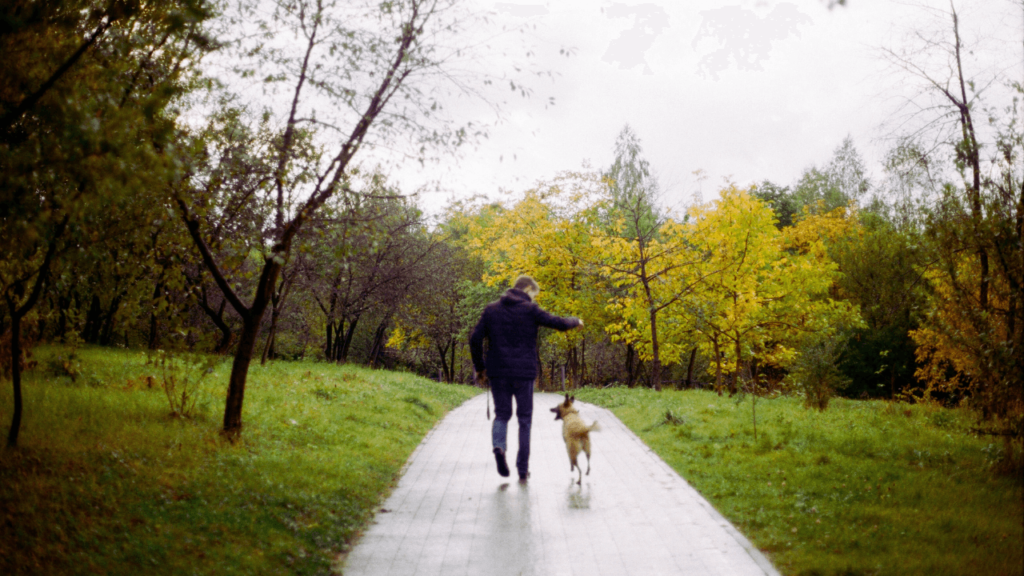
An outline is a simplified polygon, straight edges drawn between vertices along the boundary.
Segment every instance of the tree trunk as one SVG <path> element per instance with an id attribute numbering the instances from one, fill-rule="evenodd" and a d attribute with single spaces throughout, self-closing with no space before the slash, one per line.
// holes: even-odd
<path id="1" fill-rule="evenodd" d="M 241 418 L 246 379 L 263 316 L 269 304 L 281 267 L 272 259 L 268 259 L 263 268 L 252 304 L 243 314 L 243 326 L 231 371 L 225 409 L 223 434 L 234 442 L 241 434 L 242 422 Z"/>
<path id="2" fill-rule="evenodd" d="M 661 376 L 662 368 L 660 360 L 658 336 L 657 333 L 657 312 L 653 310 L 650 313 L 652 345 L 652 359 L 651 382 L 653 388 L 657 391 L 661 391 Z"/>
<path id="3" fill-rule="evenodd" d="M 1020 193 L 1016 217 L 1018 256 L 1018 270 L 1024 272 L 1024 178 L 1020 185 Z M 1015 324 L 1019 308 L 1015 305 L 1010 325 L 1011 341 L 1018 351 L 1024 350 L 1024 313 L 1019 323 Z M 1024 354 L 1018 352 L 1017 356 L 1018 374 L 1024 374 Z M 1015 302 L 1024 309 L 1024 302 L 1017 302 L 1017 297 L 1021 292 L 1021 287 L 1018 282 L 1017 289 L 1011 292 L 1015 297 Z M 1024 428 L 1024 422 L 1020 425 Z"/>
<path id="4" fill-rule="evenodd" d="M 232 441 L 240 435 L 242 425 L 241 416 L 244 397 L 246 378 L 259 330 L 260 319 L 250 317 L 243 321 L 243 328 L 232 366 L 227 397 L 224 419 L 224 432 Z"/>
<path id="5" fill-rule="evenodd" d="M 729 391 L 731 396 L 738 392 L 738 383 L 741 367 L 741 343 L 738 336 L 735 343 L 735 352 L 736 356 L 735 361 L 735 368 L 730 380 Z"/>
<path id="6" fill-rule="evenodd" d="M 120 304 L 121 297 L 120 295 L 113 298 L 110 306 L 103 319 L 102 326 L 99 336 L 99 343 L 103 346 L 110 346 L 113 342 L 114 319 Z"/>
<path id="7" fill-rule="evenodd" d="M 12 419 L 6 446 L 10 448 L 16 447 L 21 425 L 23 407 L 21 380 L 21 350 L 20 333 L 21 317 L 18 312 L 14 299 L 8 298 L 8 306 L 11 318 L 11 368 L 14 402 Z"/>
<path id="8" fill-rule="evenodd" d="M 158 349 L 160 340 L 159 333 L 159 321 L 155 311 L 150 313 L 150 320 L 148 344 L 148 350 L 154 350 Z M 163 286 L 162 282 L 158 282 L 155 286 L 153 296 L 152 295 L 154 310 L 156 307 L 157 301 L 163 290 Z"/>
<path id="9" fill-rule="evenodd" d="M 447 357 L 448 345 L 442 346 L 440 344 L 436 344 L 437 350 L 440 360 L 442 368 L 441 369 L 441 381 L 446 381 L 448 372 Z"/>
<path id="10" fill-rule="evenodd" d="M 581 383 L 586 384 L 588 381 L 588 376 L 586 358 L 586 337 L 581 338 L 580 349 L 581 375 Z"/>
<path id="11" fill-rule="evenodd" d="M 330 360 L 336 362 L 340 362 L 342 356 L 341 351 L 343 344 L 343 338 L 342 333 L 343 323 L 339 322 L 335 329 L 334 345 L 332 350 Z"/>
<path id="12" fill-rule="evenodd" d="M 449 365 L 450 369 L 449 382 L 455 383 L 455 377 L 456 355 L 457 342 L 456 339 L 452 338 L 451 340 L 450 359 Z"/>
<path id="13" fill-rule="evenodd" d="M 202 298 L 199 302 L 200 307 L 217 327 L 221 333 L 221 338 L 217 346 L 214 351 L 215 354 L 227 354 L 233 341 L 233 334 L 229 325 L 223 318 L 224 313 L 227 303 L 227 299 L 222 300 L 220 307 L 216 311 L 209 305 L 204 285 L 203 290 Z"/>
<path id="14" fill-rule="evenodd" d="M 349 353 L 351 344 L 354 334 L 355 329 L 358 323 L 359 318 L 358 316 L 351 321 L 343 339 L 338 360 L 339 363 L 343 363 L 347 362 L 347 358 Z"/>
<path id="15" fill-rule="evenodd" d="M 82 337 L 85 342 L 92 344 L 97 343 L 102 311 L 102 306 L 98 295 L 93 293 L 90 306 L 82 332 Z"/>
<path id="16" fill-rule="evenodd" d="M 274 356 L 273 349 L 275 342 L 277 325 L 280 313 L 280 309 L 276 304 L 272 310 L 271 323 L 261 359 L 261 365 L 265 365 L 268 358 Z"/>
<path id="17" fill-rule="evenodd" d="M 159 335 L 159 324 L 157 316 L 153 311 L 150 315 L 149 335 L 147 348 L 150 350 L 154 350 L 158 349 L 160 340 Z"/>
<path id="18" fill-rule="evenodd" d="M 325 361 L 333 361 L 333 342 L 332 338 L 333 334 L 333 321 L 328 321 L 326 325 L 326 344 L 324 349 L 325 357 Z"/>
<path id="19" fill-rule="evenodd" d="M 221 339 L 214 351 L 215 354 L 223 355 L 228 353 L 234 341 L 234 335 L 225 322 L 221 330 L 222 332 Z"/>
<path id="20" fill-rule="evenodd" d="M 67 330 L 67 310 L 70 306 L 70 298 L 60 296 L 62 297 L 58 297 L 58 323 L 56 337 L 61 343 L 64 343 Z"/>
<path id="21" fill-rule="evenodd" d="M 951 95 L 946 94 L 959 110 L 964 147 L 957 147 L 957 156 L 971 167 L 971 180 L 968 191 L 970 196 L 973 224 L 977 235 L 982 216 L 980 195 L 981 181 L 980 148 L 977 139 L 968 98 L 966 94 L 966 82 L 963 71 L 961 56 L 961 41 L 959 31 L 959 20 L 955 9 L 951 4 L 955 44 L 954 48 L 957 70 L 957 76 L 960 92 L 960 101 Z M 981 268 L 979 278 L 979 303 L 982 311 L 988 311 L 989 273 L 988 253 L 984 245 L 979 244 L 977 248 Z"/>
<path id="22" fill-rule="evenodd" d="M 45 315 L 41 315 L 38 321 L 36 329 L 37 339 L 39 341 L 45 341 L 47 325 L 47 318 Z M 53 303 L 51 298 L 51 305 Z"/>
<path id="23" fill-rule="evenodd" d="M 11 425 L 8 436 L 7 447 L 12 448 L 16 446 L 20 430 L 23 408 L 23 402 L 21 384 L 21 358 L 22 354 L 20 336 L 21 331 L 20 324 L 22 319 L 36 304 L 47 281 L 52 261 L 56 253 L 58 240 L 63 234 L 69 219 L 69 215 L 65 215 L 61 222 L 57 225 L 54 236 L 50 242 L 44 259 L 37 273 L 35 284 L 25 302 L 19 308 L 17 301 L 24 293 L 24 285 L 20 281 L 11 287 L 13 294 L 9 293 L 4 295 L 7 302 L 11 319 L 11 367 L 14 403 Z"/>
<path id="24" fill-rule="evenodd" d="M 260 362 L 261 366 L 266 364 L 268 357 L 274 356 L 272 351 L 274 344 L 275 335 L 274 331 L 274 327 L 272 326 L 267 336 L 264 347 Z"/>
<path id="25" fill-rule="evenodd" d="M 721 354 L 717 337 L 712 340 L 714 348 L 716 366 L 715 385 L 716 390 L 719 396 L 723 395 L 722 377 Z"/>
<path id="26" fill-rule="evenodd" d="M 387 318 L 381 321 L 375 331 L 373 340 L 368 358 L 367 363 L 371 368 L 376 367 L 378 360 L 384 349 L 384 336 L 386 332 L 389 319 Z"/>
<path id="27" fill-rule="evenodd" d="M 632 389 L 635 385 L 635 374 L 634 365 L 635 351 L 631 343 L 626 345 L 626 358 L 627 380 L 627 387 Z"/>
<path id="28" fill-rule="evenodd" d="M 693 388 L 693 382 L 692 377 L 697 349 L 696 347 L 691 351 L 690 358 L 688 364 L 686 380 L 686 388 L 688 389 Z"/>

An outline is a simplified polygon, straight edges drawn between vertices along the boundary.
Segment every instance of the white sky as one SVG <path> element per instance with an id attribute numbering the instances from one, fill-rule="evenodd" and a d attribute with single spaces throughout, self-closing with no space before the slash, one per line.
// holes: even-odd
<path id="1" fill-rule="evenodd" d="M 529 99 L 507 97 L 502 120 L 491 128 L 488 140 L 462 150 L 460 157 L 423 169 L 410 167 L 392 175 L 407 192 L 430 181 L 441 190 L 422 194 L 420 204 L 432 213 L 450 198 L 481 194 L 498 200 L 501 189 L 519 192 L 562 171 L 611 165 L 615 138 L 627 122 L 641 139 L 645 155 L 662 182 L 664 205 L 680 209 L 699 188 L 705 200 L 712 197 L 727 177 L 741 185 L 767 180 L 791 185 L 808 166 L 825 164 L 845 136 L 850 135 L 875 177 L 884 148 L 882 123 L 892 118 L 904 81 L 887 72 L 876 48 L 898 45 L 906 31 L 929 17 L 920 6 L 886 0 L 853 0 L 829 10 L 826 0 L 693 0 L 634 2 L 480 0 L 495 13 L 496 24 L 536 26 L 527 38 L 537 47 L 533 65 L 554 71 L 554 77 L 533 80 Z M 1024 8 L 1019 0 L 979 0 L 957 2 L 966 41 L 988 51 L 983 58 L 1007 68 L 1024 82 Z M 493 124 L 496 116 L 484 106 L 470 105 L 460 112 Z M 692 172 L 702 168 L 709 178 L 700 185 Z M 925 4 L 948 8 L 948 0 L 928 0 Z M 570 58 L 557 54 L 563 45 L 574 49 Z M 549 95 L 555 98 L 554 106 L 546 106 Z"/>

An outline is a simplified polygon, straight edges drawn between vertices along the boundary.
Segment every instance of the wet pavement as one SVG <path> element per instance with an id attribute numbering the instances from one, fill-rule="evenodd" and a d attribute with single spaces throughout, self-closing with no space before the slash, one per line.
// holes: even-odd
<path id="1" fill-rule="evenodd" d="M 561 436 L 561 424 L 549 410 L 562 400 L 557 394 L 535 395 L 529 482 L 518 483 L 514 466 L 518 428 L 514 415 L 508 426 L 508 457 L 513 476 L 505 478 L 498 476 L 490 444 L 490 422 L 486 417 L 486 395 L 478 395 L 451 412 L 432 430 L 410 458 L 400 482 L 342 565 L 344 576 L 417 575 L 615 575 L 778 575 L 772 564 L 685 481 L 651 451 L 609 411 L 592 405 L 576 402 L 585 423 L 599 420 L 602 430 L 591 434 L 593 453 L 590 474 L 577 486 Z M 584 454 L 579 457 L 586 471 Z"/>

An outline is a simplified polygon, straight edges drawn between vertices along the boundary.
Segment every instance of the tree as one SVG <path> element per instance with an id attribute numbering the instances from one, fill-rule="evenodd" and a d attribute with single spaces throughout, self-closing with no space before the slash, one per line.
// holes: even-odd
<path id="1" fill-rule="evenodd" d="M 780 186 L 770 181 L 766 180 L 759 185 L 752 187 L 750 194 L 772 209 L 776 219 L 776 227 L 780 229 L 793 225 L 803 206 L 797 205 L 797 201 L 789 186 Z"/>
<path id="2" fill-rule="evenodd" d="M 856 203 L 869 192 L 870 183 L 865 173 L 864 163 L 848 135 L 833 152 L 833 156 L 824 168 L 812 167 L 804 172 L 792 191 L 792 201 L 797 212 L 807 207 L 812 213 L 827 213 L 839 208 L 843 208 Z M 781 215 L 787 215 L 784 208 Z"/>
<path id="3" fill-rule="evenodd" d="M 476 318 L 464 311 L 472 286 L 472 271 L 474 265 L 466 251 L 446 236 L 445 232 L 439 230 L 431 241 L 437 243 L 430 258 L 426 260 L 419 289 L 409 291 L 404 295 L 395 320 L 395 327 L 386 344 L 388 348 L 425 350 L 438 361 L 428 363 L 433 369 L 430 373 L 440 373 L 443 381 L 450 382 L 460 381 L 457 354 L 465 347 L 468 340 L 468 332 Z"/>
<path id="4" fill-rule="evenodd" d="M 833 347 L 834 351 L 841 352 L 841 367 L 849 385 L 840 391 L 847 396 L 892 397 L 915 385 L 915 344 L 908 334 L 919 326 L 923 310 L 927 307 L 925 278 L 921 272 L 926 265 L 925 254 L 921 247 L 920 233 L 911 229 L 901 230 L 892 222 L 867 211 L 860 214 L 861 223 L 856 232 L 830 242 L 828 249 L 842 273 L 836 282 L 836 295 L 858 306 L 866 323 L 865 327 L 853 331 L 845 349 L 841 346 Z"/>
<path id="5" fill-rule="evenodd" d="M 631 314 L 633 320 L 609 329 L 627 343 L 627 370 L 632 384 L 632 356 L 638 343 L 643 341 L 649 344 L 649 352 L 642 352 L 639 357 L 651 361 L 651 384 L 660 391 L 662 371 L 661 342 L 658 337 L 658 314 L 664 305 L 670 305 L 676 300 L 670 296 L 666 302 L 660 302 L 649 286 L 660 272 L 648 271 L 648 265 L 668 254 L 660 252 L 665 246 L 657 246 L 659 230 L 665 219 L 655 206 L 659 185 L 642 153 L 641 141 L 627 124 L 620 132 L 615 142 L 615 159 L 612 166 L 604 175 L 610 199 L 604 212 L 605 222 L 603 231 L 608 238 L 607 242 L 602 241 L 602 250 L 608 249 L 615 254 L 611 267 L 606 269 L 606 273 L 617 287 L 629 294 L 632 287 L 643 287 L 643 297 L 648 309 L 642 320 Z M 636 326 L 629 323 L 640 321 L 649 335 L 638 340 Z M 623 294 L 619 302 L 638 302 Z M 661 273 L 675 268 L 675 264 L 669 264 Z M 668 251 L 675 252 L 680 247 L 674 246 Z M 625 277 L 632 277 L 632 281 L 624 282 Z M 628 332 L 631 336 L 623 337 Z"/>
<path id="6" fill-rule="evenodd" d="M 622 129 L 616 139 L 615 146 L 615 158 L 611 167 L 602 175 L 607 183 L 610 199 L 604 214 L 607 229 L 612 230 L 624 227 L 622 232 L 630 239 L 641 243 L 651 238 L 663 219 L 655 205 L 659 191 L 659 185 L 651 170 L 648 162 L 642 155 L 641 141 L 631 127 L 627 124 Z"/>
<path id="7" fill-rule="evenodd" d="M 785 368 L 798 356 L 801 349 L 822 338 L 862 324 L 856 306 L 827 297 L 837 277 L 837 266 L 826 253 L 825 238 L 842 235 L 849 221 L 835 213 L 819 216 L 807 215 L 796 225 L 779 231 L 775 226 L 772 211 L 745 191 L 730 187 L 720 192 L 720 199 L 709 206 L 692 210 L 693 229 L 691 242 L 697 251 L 711 255 L 702 265 L 708 270 L 706 287 L 694 293 L 695 301 L 691 307 L 697 314 L 696 328 L 704 334 L 704 346 L 715 361 L 717 386 L 721 392 L 723 372 L 731 373 L 730 392 L 737 392 L 739 375 L 745 359 L 758 358 L 761 362 Z"/>
<path id="8" fill-rule="evenodd" d="M 981 187 L 983 176 L 982 155 L 975 112 L 981 103 L 980 95 L 996 81 L 998 77 L 974 78 L 966 67 L 969 48 L 964 46 L 961 34 L 961 21 L 955 5 L 951 0 L 948 12 L 931 8 L 932 16 L 946 20 L 948 28 L 942 27 L 931 30 L 921 28 L 915 31 L 913 39 L 900 49 L 883 48 L 884 57 L 907 76 L 921 82 L 921 93 L 911 103 L 930 117 L 924 118 L 925 126 L 933 130 L 933 146 L 950 147 L 954 153 L 956 169 L 962 180 L 973 227 L 979 228 L 983 216 Z M 984 310 L 988 305 L 989 261 L 988 249 L 979 245 L 976 249 L 980 272 L 978 279 L 978 302 Z M 928 59 L 927 55 L 945 60 Z"/>
<path id="9" fill-rule="evenodd" d="M 241 6 L 234 23 L 244 29 L 250 25 L 252 34 L 241 36 L 231 55 L 241 82 L 261 78 L 266 106 L 261 112 L 273 137 L 267 160 L 273 179 L 245 201 L 245 206 L 266 208 L 266 218 L 261 221 L 264 237 L 258 272 L 249 302 L 227 279 L 204 236 L 201 214 L 184 190 L 220 185 L 215 181 L 194 176 L 187 186 L 178 186 L 173 201 L 215 283 L 243 322 L 231 373 L 224 416 L 224 434 L 235 439 L 241 431 L 245 380 L 263 316 L 275 293 L 281 272 L 303 227 L 335 194 L 350 193 L 355 158 L 368 143 L 393 144 L 399 137 L 419 143 L 421 155 L 430 146 L 454 147 L 469 136 L 465 128 L 434 120 L 438 93 L 425 90 L 445 73 L 447 60 L 455 58 L 456 47 L 441 46 L 465 23 L 457 21 L 452 2 L 414 0 L 380 3 L 342 3 L 307 0 L 278 4 L 268 13 L 251 6 Z M 298 41 L 280 42 L 285 36 Z"/>
<path id="10" fill-rule="evenodd" d="M 550 182 L 543 182 L 524 193 L 522 198 L 509 207 L 492 211 L 486 208 L 476 218 L 468 218 L 466 244 L 470 252 L 484 261 L 483 283 L 492 288 L 503 289 L 511 286 L 520 274 L 530 274 L 542 287 L 537 301 L 556 314 L 587 318 L 587 325 L 600 326 L 606 294 L 602 290 L 607 287 L 597 276 L 598 256 L 591 241 L 597 222 L 602 183 L 600 177 L 593 173 L 564 172 Z M 552 333 L 543 337 L 552 343 L 559 356 L 565 355 L 571 377 L 579 383 L 585 379 L 587 337 L 596 333 L 587 329 L 570 333 Z"/>
<path id="11" fill-rule="evenodd" d="M 965 22 L 952 1 L 948 10 L 933 9 L 921 15 L 933 16 L 934 27 L 919 26 L 902 47 L 884 49 L 883 54 L 905 79 L 916 81 L 919 91 L 908 99 L 909 118 L 900 120 L 913 132 L 900 134 L 918 149 L 934 174 L 936 207 L 926 212 L 924 241 L 935 260 L 924 272 L 930 292 L 929 311 L 919 328 L 911 333 L 918 346 L 919 377 L 928 396 L 934 392 L 969 398 L 985 419 L 994 422 L 1001 431 L 1024 436 L 1024 389 L 1021 385 L 1020 323 L 1022 221 L 1020 112 L 1021 84 L 1014 76 L 1022 61 L 1008 61 L 1002 45 L 989 52 L 982 43 L 965 43 Z"/>
<path id="12" fill-rule="evenodd" d="M 381 175 L 373 174 L 365 193 L 342 193 L 327 205 L 323 220 L 315 225 L 318 244 L 308 255 L 302 255 L 313 263 L 304 266 L 307 274 L 305 283 L 323 318 L 323 326 L 326 332 L 324 355 L 329 361 L 346 362 L 358 325 L 374 311 L 381 313 L 372 348 L 380 348 L 385 341 L 384 336 L 394 311 L 408 296 L 414 286 L 419 286 L 429 277 L 426 271 L 431 265 L 430 260 L 442 247 L 437 240 L 426 237 L 423 228 L 422 214 L 409 200 L 387 186 Z"/>
<path id="13" fill-rule="evenodd" d="M 169 105 L 190 86 L 194 66 L 209 45 L 200 27 L 209 14 L 204 1 L 184 0 L 142 6 L 134 2 L 107 2 L 19 3 L 5 6 L 0 14 L 4 27 L 0 36 L 0 51 L 6 60 L 0 75 L 0 211 L 2 217 L 3 259 L 0 263 L 0 285 L 11 321 L 12 374 L 15 388 L 15 410 L 7 445 L 16 445 L 22 412 L 20 385 L 21 324 L 37 304 L 55 265 L 69 244 L 91 248 L 89 219 L 130 196 L 153 189 L 151 177 L 164 177 L 174 169 L 164 154 L 170 139 Z"/>

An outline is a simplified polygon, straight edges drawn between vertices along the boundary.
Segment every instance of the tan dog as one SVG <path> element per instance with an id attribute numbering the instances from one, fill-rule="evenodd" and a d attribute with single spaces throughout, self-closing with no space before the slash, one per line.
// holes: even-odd
<path id="1" fill-rule="evenodd" d="M 567 394 L 564 402 L 550 410 L 556 414 L 555 420 L 563 419 L 563 436 L 570 461 L 570 472 L 574 469 L 578 470 L 579 476 L 577 483 L 581 485 L 583 472 L 577 461 L 578 454 L 582 451 L 587 455 L 588 470 L 587 476 L 590 472 L 590 465 L 591 447 L 589 435 L 590 431 L 599 431 L 600 427 L 596 421 L 588 427 L 584 423 L 573 403 L 575 399 Z"/>

